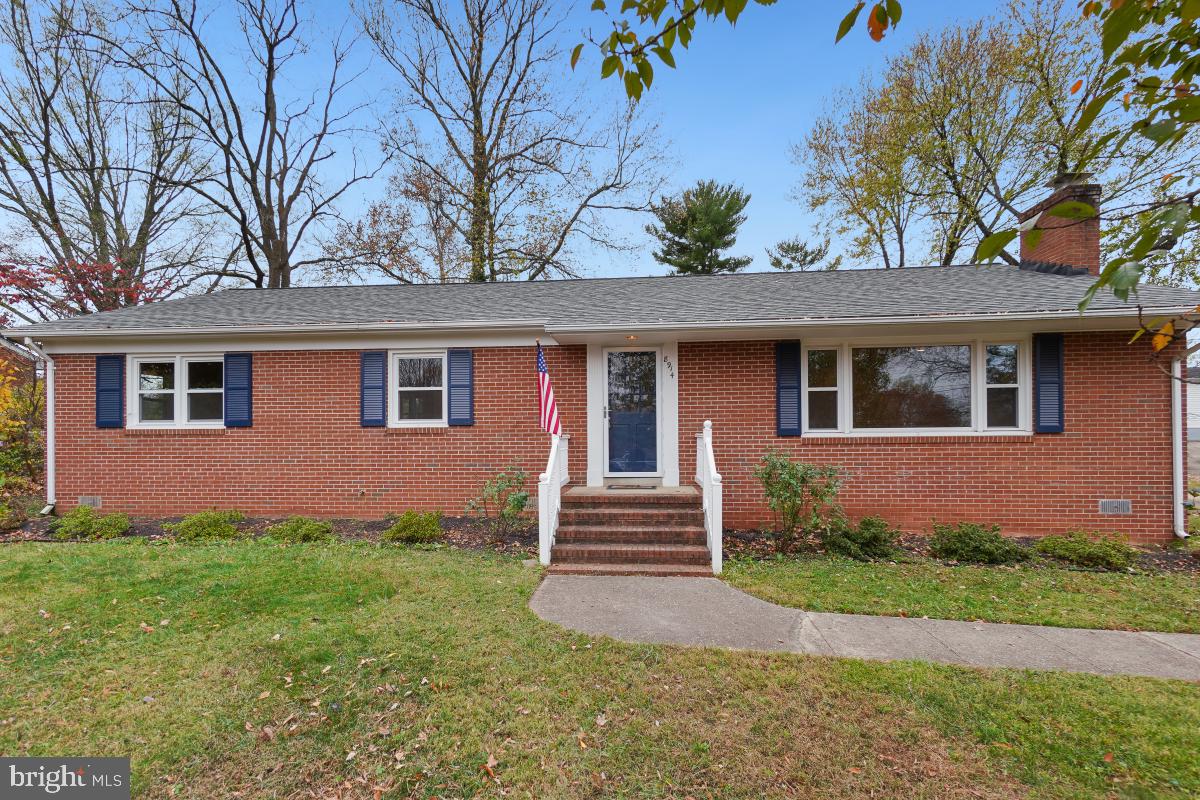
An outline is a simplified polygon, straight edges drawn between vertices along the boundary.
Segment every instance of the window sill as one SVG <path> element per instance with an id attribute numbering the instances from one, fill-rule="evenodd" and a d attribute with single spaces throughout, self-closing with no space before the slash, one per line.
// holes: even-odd
<path id="1" fill-rule="evenodd" d="M 877 444 L 897 444 L 920 445 L 932 444 L 1031 443 L 1035 435 L 1030 431 L 992 432 L 966 432 L 954 434 L 943 433 L 933 434 L 897 434 L 893 433 L 879 434 L 805 434 L 799 438 L 806 444 L 823 445 L 844 445 L 850 443 Z"/>
<path id="2" fill-rule="evenodd" d="M 448 433 L 450 429 L 447 425 L 431 425 L 429 426 L 392 426 L 384 429 L 386 435 L 444 435 Z"/>
<path id="3" fill-rule="evenodd" d="M 174 428 L 124 428 L 124 434 L 131 436 L 169 436 L 188 435 L 201 436 L 226 435 L 227 429 L 223 427 L 178 427 Z"/>

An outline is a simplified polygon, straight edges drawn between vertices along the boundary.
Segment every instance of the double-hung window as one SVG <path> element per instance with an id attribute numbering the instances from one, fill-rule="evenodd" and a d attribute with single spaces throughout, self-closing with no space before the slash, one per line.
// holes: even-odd
<path id="1" fill-rule="evenodd" d="M 968 433 L 998 431 L 1021 432 L 1029 429 L 1029 362 L 1027 342 L 967 338 L 962 340 L 903 343 L 838 343 L 805 345 L 803 361 L 804 431 L 815 435 L 838 434 L 905 434 Z"/>
<path id="2" fill-rule="evenodd" d="M 447 424 L 446 355 L 445 351 L 419 353 L 397 352 L 391 353 L 390 390 L 392 401 L 389 405 L 390 424 L 395 427 L 416 426 L 436 427 Z"/>
<path id="3" fill-rule="evenodd" d="M 130 401 L 128 409 L 130 427 L 221 427 L 224 423 L 224 358 L 213 356 L 147 356 L 131 358 L 130 368 Z"/>

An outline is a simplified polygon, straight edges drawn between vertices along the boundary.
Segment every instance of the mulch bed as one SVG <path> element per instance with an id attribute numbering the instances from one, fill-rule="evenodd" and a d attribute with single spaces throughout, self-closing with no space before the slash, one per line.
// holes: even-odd
<path id="1" fill-rule="evenodd" d="M 498 533 L 485 521 L 476 516 L 442 517 L 443 543 L 460 549 L 478 551 L 488 550 L 522 557 L 537 557 L 537 523 L 529 522 Z M 759 530 L 729 530 L 724 533 L 725 558 L 771 559 L 782 556 L 826 555 L 818 542 L 800 543 L 789 548 L 773 533 Z M 1139 570 L 1150 572 L 1187 572 L 1200 574 L 1200 550 L 1177 547 L 1143 547 L 1138 564 Z M 385 520 L 333 519 L 334 532 L 340 539 L 378 542 L 381 534 L 391 524 Z M 59 542 L 49 535 L 51 518 L 36 518 L 13 530 L 0 532 L 0 544 L 28 541 Z M 131 517 L 132 526 L 126 537 L 163 538 L 169 536 L 162 525 L 180 521 L 181 516 L 162 518 Z M 897 541 L 900 552 L 898 559 L 930 557 L 927 537 L 919 534 L 903 534 Z M 257 517 L 236 524 L 239 529 L 253 536 L 263 536 L 271 525 L 281 521 L 284 517 Z M 1015 540 L 1030 546 L 1036 539 L 1028 537 Z M 1046 564 L 1074 568 L 1052 560 L 1044 560 Z"/>
<path id="2" fill-rule="evenodd" d="M 486 550 L 528 557 L 536 556 L 538 543 L 537 523 L 522 524 L 497 534 L 487 522 L 477 517 L 442 517 L 441 523 L 444 534 L 443 543 L 461 549 L 481 551 Z M 380 534 L 392 524 L 384 520 L 332 519 L 334 534 L 344 540 L 379 541 Z M 59 542 L 50 535 L 51 518 L 36 518 L 13 530 L 0 532 L 0 543 L 7 543 L 28 541 Z M 130 517 L 131 527 L 126 537 L 163 538 L 170 536 L 162 526 L 179 521 L 182 516 L 161 518 Z M 259 517 L 246 519 L 236 524 L 239 530 L 256 537 L 266 535 L 267 528 L 281 521 L 284 517 Z"/>
<path id="3" fill-rule="evenodd" d="M 789 548 L 772 532 L 757 530 L 731 530 L 724 533 L 724 549 L 727 558 L 772 559 L 781 556 L 810 555 L 827 555 L 819 542 L 800 543 Z M 1138 548 L 1142 551 L 1136 568 L 1149 572 L 1188 572 L 1200 574 L 1200 550 L 1189 550 L 1184 547 L 1168 547 L 1158 546 Z M 928 537 L 920 534 L 902 534 L 897 543 L 900 552 L 898 560 L 909 558 L 932 558 L 929 551 Z M 1073 569 L 1082 569 L 1051 559 L 1043 559 L 1044 564 Z M 1014 541 L 1030 546 L 1038 540 L 1033 537 L 1014 537 Z"/>

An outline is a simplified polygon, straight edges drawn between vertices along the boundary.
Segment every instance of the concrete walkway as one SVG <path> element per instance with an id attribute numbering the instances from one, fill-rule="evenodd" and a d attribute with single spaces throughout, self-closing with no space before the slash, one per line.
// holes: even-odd
<path id="1" fill-rule="evenodd" d="M 712 578 L 677 578 L 548 575 L 531 599 L 530 608 L 542 618 L 580 632 L 628 641 L 799 653 L 877 660 L 909 659 L 984 667 L 1009 667 L 1107 674 L 1123 674 L 1200 681 L 1200 635 L 1130 632 L 809 612 L 779 606 L 753 597 Z"/>

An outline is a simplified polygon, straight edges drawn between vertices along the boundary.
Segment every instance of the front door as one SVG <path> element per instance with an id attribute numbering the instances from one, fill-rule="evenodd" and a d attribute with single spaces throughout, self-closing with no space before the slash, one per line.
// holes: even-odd
<path id="1" fill-rule="evenodd" d="M 622 349 L 606 350 L 606 440 L 605 461 L 607 474 L 617 476 L 661 476 L 659 464 L 659 355 L 656 349 Z"/>

